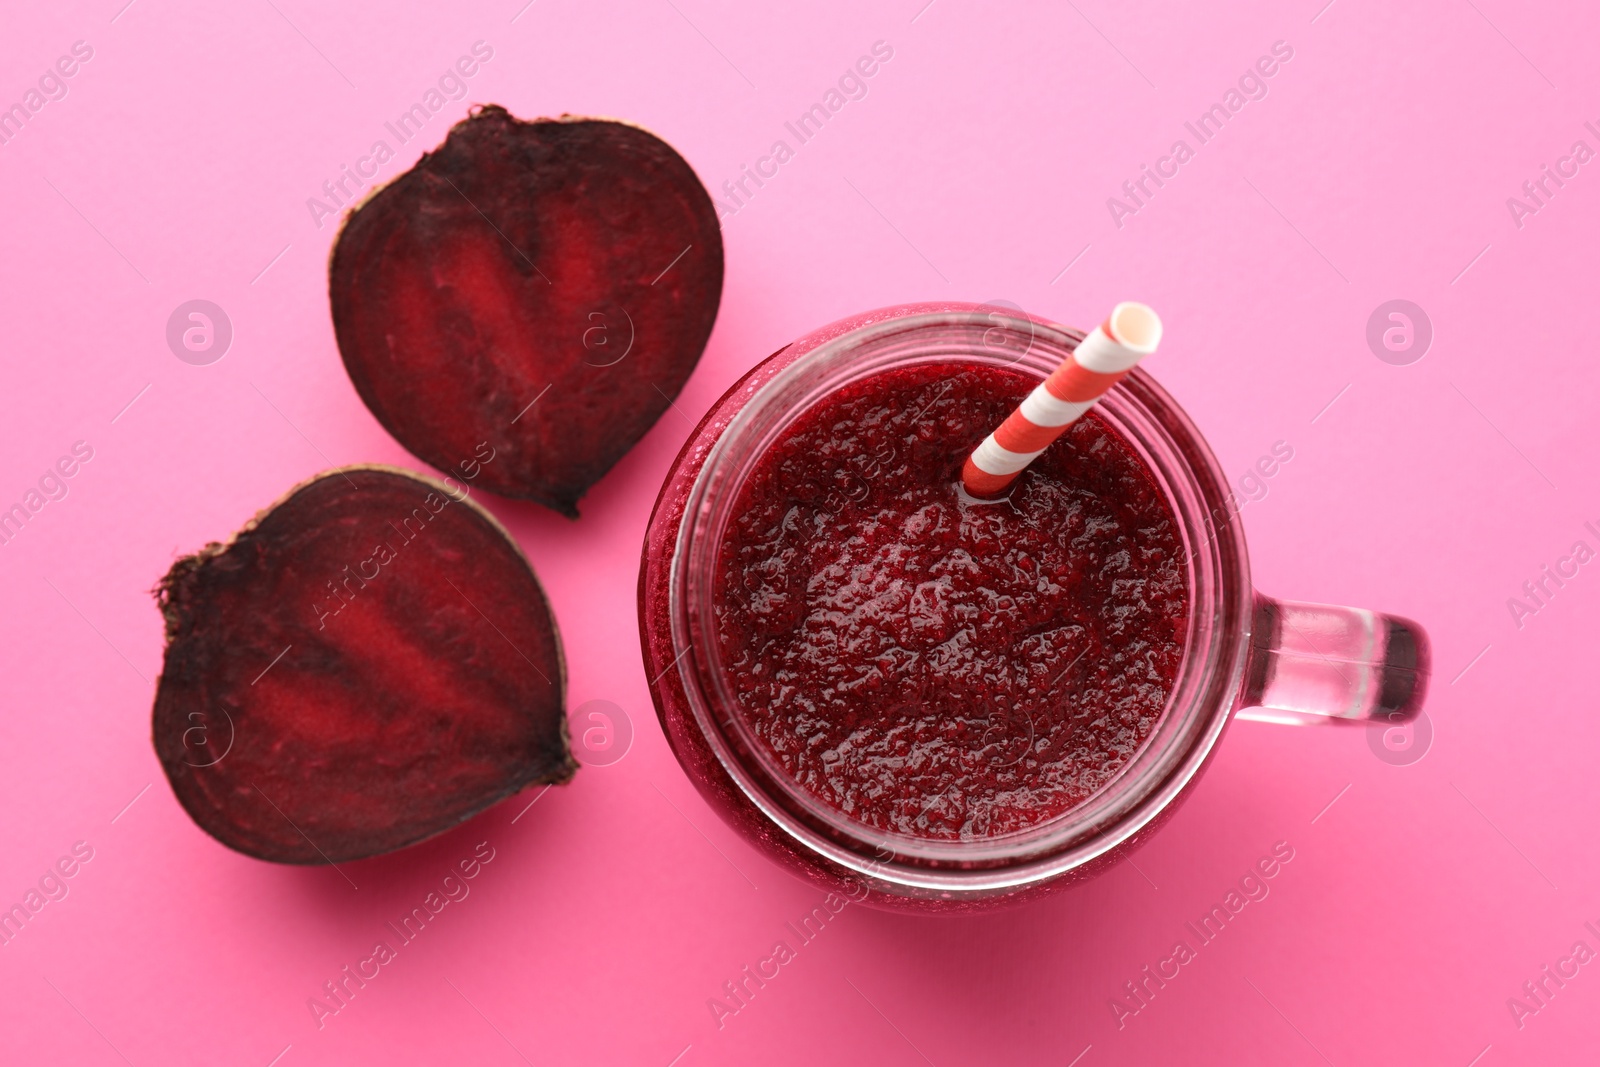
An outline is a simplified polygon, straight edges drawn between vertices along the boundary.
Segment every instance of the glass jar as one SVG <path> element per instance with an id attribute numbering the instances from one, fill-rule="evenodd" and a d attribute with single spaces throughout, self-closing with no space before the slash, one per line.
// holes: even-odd
<path id="1" fill-rule="evenodd" d="M 1183 660 L 1164 711 L 1141 747 L 1108 783 L 1078 806 L 1049 821 L 1013 834 L 967 840 L 919 838 L 867 826 L 831 807 L 793 781 L 749 727 L 728 687 L 715 632 L 716 565 L 739 489 L 760 457 L 808 407 L 849 383 L 886 370 L 930 363 L 1005 366 L 1042 380 L 1073 350 L 1083 333 L 999 307 L 949 303 L 896 306 L 839 321 L 801 338 L 762 362 L 723 395 L 692 433 L 667 475 L 646 533 L 639 586 L 640 621 L 646 671 L 664 732 L 687 774 L 722 817 L 768 853 L 837 892 L 880 906 L 947 910 L 982 908 L 1070 884 L 1111 865 L 1159 825 L 1191 790 L 1235 714 L 1284 722 L 1403 723 L 1421 708 L 1430 664 L 1426 639 L 1416 623 L 1369 611 L 1275 600 L 1253 592 L 1237 502 L 1219 465 L 1192 422 L 1147 373 L 1137 368 L 1101 399 L 1096 411 L 1138 453 L 1164 492 L 1181 531 L 1189 595 L 1188 627 Z"/>

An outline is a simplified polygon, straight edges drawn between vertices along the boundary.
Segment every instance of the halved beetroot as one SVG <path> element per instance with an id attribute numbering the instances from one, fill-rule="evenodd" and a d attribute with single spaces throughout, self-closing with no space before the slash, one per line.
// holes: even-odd
<path id="1" fill-rule="evenodd" d="M 577 501 L 654 423 L 678 393 L 704 350 L 719 304 L 724 271 L 719 223 L 709 196 L 689 165 L 666 143 L 642 129 L 619 122 L 576 118 L 524 122 L 490 105 L 453 127 L 444 144 L 347 216 L 330 267 L 330 298 L 338 347 L 357 392 L 382 425 L 412 453 L 441 470 L 449 470 L 487 439 L 501 457 L 480 484 L 496 493 L 537 501 L 575 518 Z"/>
<path id="2" fill-rule="evenodd" d="M 461 490 L 393 468 L 352 467 L 328 472 L 297 487 L 229 540 L 177 561 L 155 591 L 166 622 L 167 648 L 153 713 L 154 746 L 179 801 L 199 825 L 226 845 L 259 859 L 306 864 L 337 862 L 391 851 L 439 833 L 530 784 L 565 781 L 573 774 L 564 713 L 564 668 L 556 626 L 532 568 L 502 527 Z"/>

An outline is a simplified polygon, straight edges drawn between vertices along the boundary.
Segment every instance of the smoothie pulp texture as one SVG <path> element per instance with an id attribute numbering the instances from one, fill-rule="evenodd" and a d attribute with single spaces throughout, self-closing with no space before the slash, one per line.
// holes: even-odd
<path id="1" fill-rule="evenodd" d="M 891 369 L 847 385 L 805 411 L 760 459 L 741 491 L 721 549 L 716 578 L 716 626 L 727 683 L 750 730 L 792 781 L 830 807 L 876 830 L 929 839 L 980 840 L 1031 829 L 1080 805 L 1126 765 L 1161 716 L 1181 663 L 1189 603 L 1179 526 L 1151 471 L 1123 438 L 1092 410 L 1030 465 L 1004 502 L 966 504 L 955 489 L 965 457 L 1038 382 L 1018 370 L 949 362 Z"/>

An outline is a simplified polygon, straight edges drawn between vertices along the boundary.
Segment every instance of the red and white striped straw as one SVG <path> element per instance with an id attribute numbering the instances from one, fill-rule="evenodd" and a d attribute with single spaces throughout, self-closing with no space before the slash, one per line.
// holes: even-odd
<path id="1" fill-rule="evenodd" d="M 1043 383 L 1036 387 L 1004 422 L 977 447 L 964 466 L 961 483 L 968 495 L 979 500 L 995 500 L 1004 496 L 1025 467 L 1038 456 L 1141 359 L 1155 350 L 1163 333 L 1160 319 L 1148 305 L 1125 301 L 1115 307 L 1102 325 L 1096 327 Z"/>

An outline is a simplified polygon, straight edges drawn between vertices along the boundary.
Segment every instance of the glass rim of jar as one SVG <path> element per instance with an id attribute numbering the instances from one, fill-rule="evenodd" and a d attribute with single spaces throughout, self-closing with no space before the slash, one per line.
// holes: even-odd
<path id="1" fill-rule="evenodd" d="M 1232 715 L 1248 657 L 1254 597 L 1244 539 L 1226 477 L 1196 427 L 1171 397 L 1142 369 L 1135 369 L 1102 399 L 1095 410 L 1146 463 L 1178 520 L 1189 594 L 1189 620 L 1179 673 L 1156 725 L 1126 764 L 1085 801 L 1052 819 L 1013 833 L 973 839 L 927 838 L 876 829 L 845 814 L 792 779 L 744 721 L 720 663 L 715 611 L 719 549 L 739 491 L 755 463 L 803 411 L 846 384 L 893 367 L 939 362 L 1007 366 L 1043 380 L 1083 338 L 1083 332 L 1002 308 L 973 305 L 969 312 L 945 305 L 945 310 L 915 312 L 859 326 L 802 352 L 750 395 L 711 446 L 687 496 L 669 570 L 668 612 L 681 683 L 697 727 L 729 778 L 756 808 L 791 839 L 865 879 L 927 891 L 1002 891 L 1055 878 L 1117 847 L 1157 819 L 1202 769 Z"/>

